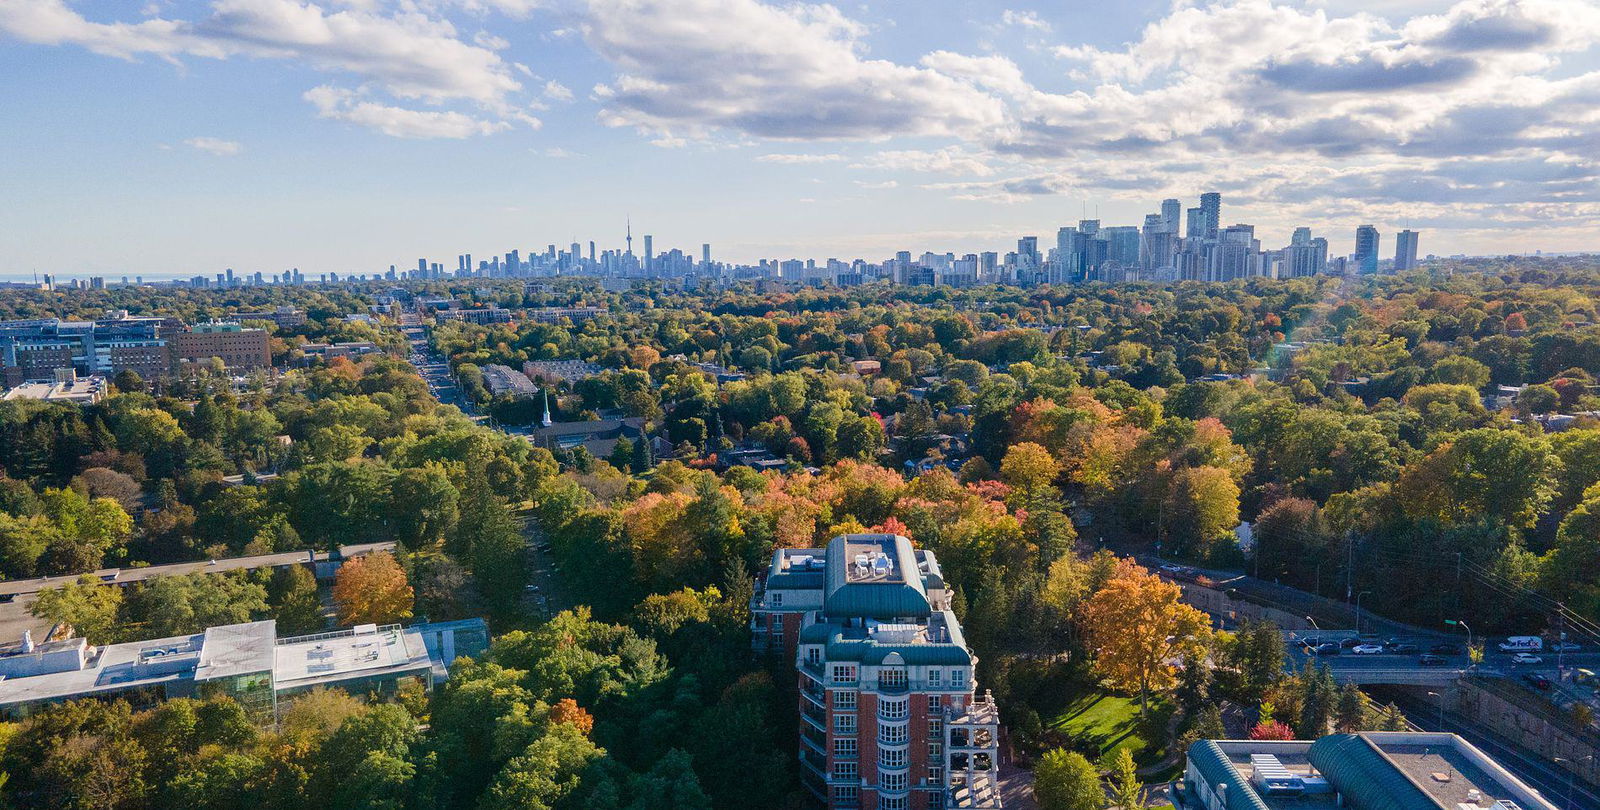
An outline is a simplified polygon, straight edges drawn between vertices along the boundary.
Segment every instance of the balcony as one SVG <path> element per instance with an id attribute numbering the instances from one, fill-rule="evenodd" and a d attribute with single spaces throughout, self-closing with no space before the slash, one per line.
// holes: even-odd
<path id="1" fill-rule="evenodd" d="M 826 730 L 828 720 L 828 716 L 826 710 L 814 705 L 807 705 L 802 713 L 805 719 L 820 729 Z"/>
<path id="2" fill-rule="evenodd" d="M 802 740 L 820 754 L 825 754 L 827 746 L 827 736 L 826 732 L 816 728 L 804 727 L 801 731 Z"/>
<path id="3" fill-rule="evenodd" d="M 818 777 L 820 781 L 825 781 L 823 774 L 827 774 L 827 760 L 826 756 L 804 749 L 802 750 L 799 758 L 804 766 Z"/>
<path id="4" fill-rule="evenodd" d="M 827 697 L 825 690 L 815 683 L 816 682 L 808 682 L 801 690 L 802 694 L 810 700 L 820 706 L 825 706 Z"/>
<path id="5" fill-rule="evenodd" d="M 906 694 L 911 691 L 911 682 L 903 680 L 896 682 L 886 682 L 880 680 L 877 684 L 876 690 L 879 694 L 888 695 L 901 695 Z"/>

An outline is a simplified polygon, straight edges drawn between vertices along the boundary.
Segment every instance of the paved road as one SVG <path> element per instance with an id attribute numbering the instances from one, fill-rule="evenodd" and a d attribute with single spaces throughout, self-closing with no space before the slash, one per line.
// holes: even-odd
<path id="1" fill-rule="evenodd" d="M 103 569 L 92 573 L 104 583 L 121 585 L 158 576 L 257 569 L 310 561 L 327 561 L 328 554 L 303 550 L 285 553 L 120 569 Z M 31 630 L 38 639 L 50 628 L 50 623 L 32 616 L 29 609 L 42 589 L 59 586 L 77 580 L 79 575 L 0 581 L 0 614 L 0 642 L 20 638 L 24 631 Z M 380 550 L 393 549 L 393 542 L 348 545 L 342 549 L 345 556 L 358 556 Z"/>
<path id="2" fill-rule="evenodd" d="M 468 415 L 476 415 L 474 408 L 460 390 L 450 373 L 449 365 L 445 358 L 431 351 L 422 328 L 415 314 L 408 313 L 403 317 L 401 328 L 410 343 L 411 349 L 407 359 L 427 384 L 431 392 L 442 404 L 453 405 Z"/>
<path id="3" fill-rule="evenodd" d="M 91 574 L 107 584 L 124 584 L 160 576 L 205 572 L 210 573 L 281 566 L 299 562 L 327 561 L 328 553 L 305 550 L 264 555 L 187 562 L 122 569 L 112 568 L 95 571 Z M 35 594 L 45 588 L 58 586 L 77 580 L 81 575 L 58 576 L 0 582 L 0 596 L 9 595 Z M 390 550 L 395 546 L 392 542 L 347 545 L 342 549 L 345 556 L 358 556 L 381 550 Z"/>

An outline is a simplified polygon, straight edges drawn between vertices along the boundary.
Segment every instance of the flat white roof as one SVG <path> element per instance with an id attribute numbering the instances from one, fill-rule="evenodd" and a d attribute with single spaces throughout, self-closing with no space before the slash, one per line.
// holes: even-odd
<path id="1" fill-rule="evenodd" d="M 403 629 L 395 624 L 363 632 L 347 631 L 284 639 L 277 643 L 273 668 L 277 687 L 281 689 L 347 679 L 353 676 L 414 669 L 428 670 L 431 664 L 421 633 L 413 629 Z"/>
<path id="2" fill-rule="evenodd" d="M 213 627 L 206 629 L 195 680 L 208 680 L 264 672 L 273 668 L 273 651 L 276 638 L 275 621 L 267 620 L 249 623 Z"/>

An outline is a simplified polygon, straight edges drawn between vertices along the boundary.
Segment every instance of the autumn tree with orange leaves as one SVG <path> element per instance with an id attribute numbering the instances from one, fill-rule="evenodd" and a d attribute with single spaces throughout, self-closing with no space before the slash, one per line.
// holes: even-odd
<path id="1" fill-rule="evenodd" d="M 333 598 L 337 606 L 339 622 L 344 625 L 392 623 L 412 617 L 413 592 L 405 573 L 392 554 L 384 551 L 347 560 L 340 566 L 332 591 Z"/>
<path id="2" fill-rule="evenodd" d="M 1176 685 L 1176 661 L 1191 656 L 1206 644 L 1210 634 L 1209 622 L 1204 613 L 1180 601 L 1180 586 L 1163 580 L 1130 560 L 1121 560 L 1113 577 L 1089 599 L 1083 610 L 1083 626 L 1095 656 L 1094 671 L 1118 689 L 1139 692 L 1141 714 L 1145 713 L 1151 691 L 1167 691 Z"/>

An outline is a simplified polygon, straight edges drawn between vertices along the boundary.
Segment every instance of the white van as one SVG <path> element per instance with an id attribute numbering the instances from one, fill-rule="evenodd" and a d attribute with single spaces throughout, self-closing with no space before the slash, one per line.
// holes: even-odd
<path id="1" fill-rule="evenodd" d="M 1542 651 L 1544 647 L 1543 639 L 1538 636 L 1510 636 L 1506 641 L 1499 644 L 1498 648 L 1504 652 L 1519 652 Z"/>

